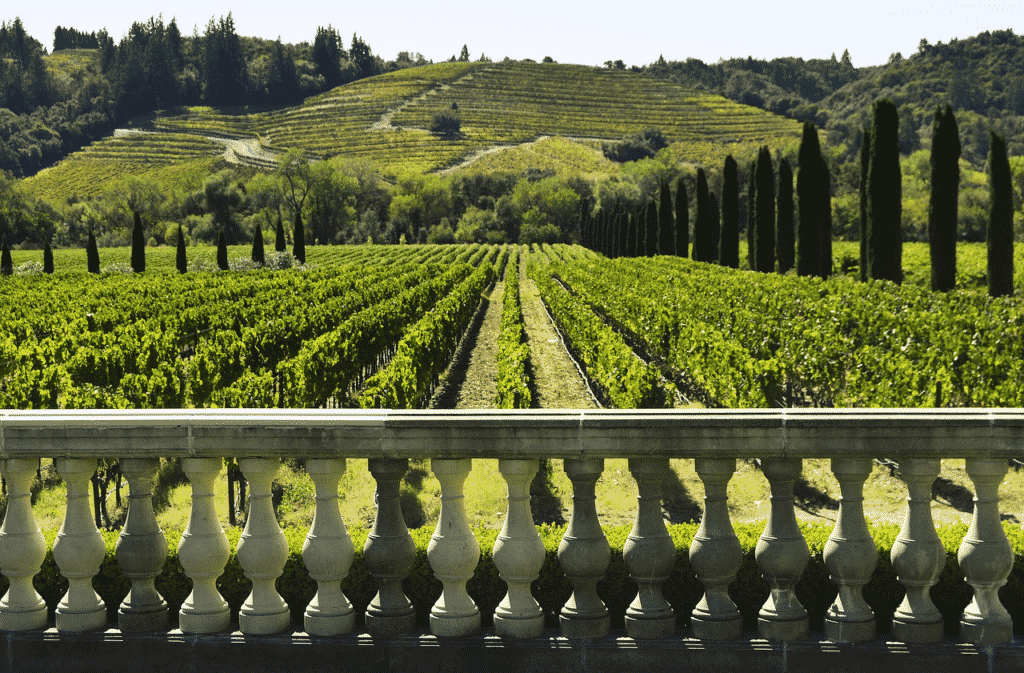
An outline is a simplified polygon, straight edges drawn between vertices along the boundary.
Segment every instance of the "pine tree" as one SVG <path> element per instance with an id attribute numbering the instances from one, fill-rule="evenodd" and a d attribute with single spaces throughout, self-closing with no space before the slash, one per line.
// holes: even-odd
<path id="1" fill-rule="evenodd" d="M 989 179 L 991 192 L 990 203 L 990 214 L 987 235 L 988 259 L 988 279 L 989 295 L 993 297 L 1013 295 L 1013 271 L 1014 267 L 1013 252 L 1013 190 L 1011 173 L 1004 138 L 994 132 L 990 132 L 991 136 L 989 159 Z"/>
<path id="2" fill-rule="evenodd" d="M 756 270 L 766 273 L 775 272 L 775 179 L 771 156 L 767 146 L 762 146 L 759 153 L 757 164 L 757 197 L 756 201 L 757 217 L 757 226 L 754 233 L 755 237 Z"/>
<path id="3" fill-rule="evenodd" d="M 860 278 L 862 282 L 866 282 L 868 278 L 868 237 L 869 233 L 868 224 L 868 211 L 867 207 L 868 201 L 867 193 L 868 177 L 870 162 L 871 134 L 870 125 L 865 123 L 861 153 L 860 210 Z"/>
<path id="4" fill-rule="evenodd" d="M 646 210 L 644 242 L 644 255 L 648 257 L 652 257 L 658 254 L 658 220 L 657 207 L 653 199 L 648 201 Z"/>
<path id="5" fill-rule="evenodd" d="M 178 229 L 176 255 L 176 266 L 179 273 L 187 273 L 187 264 L 186 249 L 182 227 L 179 222 Z"/>
<path id="6" fill-rule="evenodd" d="M 833 258 L 832 249 L 833 225 L 831 202 L 831 178 L 827 163 L 822 156 L 820 159 L 819 180 L 820 193 L 819 211 L 821 214 L 819 234 L 818 276 L 826 280 L 832 273 Z"/>
<path id="7" fill-rule="evenodd" d="M 794 266 L 795 260 L 794 219 L 793 184 L 793 176 L 791 166 L 786 158 L 782 158 L 780 162 L 778 181 L 777 205 L 778 229 L 776 242 L 779 273 L 784 274 Z"/>
<path id="8" fill-rule="evenodd" d="M 660 191 L 659 224 L 659 254 L 664 255 L 675 255 L 675 218 L 672 211 L 672 205 L 671 192 L 667 181 L 662 183 Z"/>
<path id="9" fill-rule="evenodd" d="M 138 211 L 134 211 L 134 225 L 132 233 L 131 267 L 135 273 L 143 273 L 145 270 L 145 238 L 140 215 Z"/>
<path id="10" fill-rule="evenodd" d="M 899 158 L 898 133 L 899 124 L 896 106 L 889 100 L 881 100 L 875 103 L 871 133 L 872 142 L 868 178 L 868 254 L 869 278 L 890 280 L 899 284 L 903 281 L 901 206 L 902 191 Z"/>
<path id="11" fill-rule="evenodd" d="M 218 268 L 223 271 L 228 271 L 229 269 L 228 256 L 226 238 L 223 229 L 218 234 L 217 260 Z"/>
<path id="12" fill-rule="evenodd" d="M 756 160 L 751 162 L 749 169 L 747 196 L 747 228 L 746 232 L 748 245 L 748 263 L 751 270 L 757 270 L 756 253 L 756 243 L 755 232 L 757 225 L 757 183 L 756 179 L 758 162 Z"/>
<path id="13" fill-rule="evenodd" d="M 684 181 L 681 177 L 677 181 L 676 185 L 675 206 L 675 221 L 676 225 L 675 234 L 676 238 L 675 245 L 676 255 L 682 257 L 687 257 L 689 253 L 688 249 L 690 244 L 689 221 L 689 209 L 687 192 Z"/>
<path id="14" fill-rule="evenodd" d="M 4 241 L 2 248 L 2 252 L 0 252 L 0 275 L 7 276 L 11 276 L 13 272 L 13 264 L 11 252 L 9 245 Z"/>
<path id="15" fill-rule="evenodd" d="M 252 261 L 263 266 L 265 263 L 264 242 L 261 227 L 257 225 L 255 228 L 255 232 L 251 255 Z"/>
<path id="16" fill-rule="evenodd" d="M 816 127 L 809 122 L 804 122 L 803 134 L 798 157 L 800 168 L 797 178 L 796 190 L 798 198 L 799 220 L 796 243 L 796 257 L 795 261 L 798 275 L 803 276 L 819 275 L 820 269 L 821 243 L 819 239 L 823 214 L 821 210 L 821 194 L 820 183 L 821 153 Z"/>
<path id="17" fill-rule="evenodd" d="M 285 233 L 281 216 L 279 212 L 276 234 L 275 248 L 276 252 L 286 252 L 286 244 Z"/>
<path id="18" fill-rule="evenodd" d="M 294 229 L 293 250 L 293 256 L 298 260 L 300 264 L 305 264 L 305 252 L 304 229 L 302 220 L 300 214 L 296 212 Z"/>
<path id="19" fill-rule="evenodd" d="M 44 258 L 43 267 L 44 273 L 50 274 L 54 274 L 54 264 L 52 248 L 48 240 L 44 249 Z"/>
<path id="20" fill-rule="evenodd" d="M 724 267 L 739 268 L 739 189 L 738 166 L 732 156 L 728 155 L 725 160 L 723 177 L 722 198 L 722 224 L 720 262 Z"/>
<path id="21" fill-rule="evenodd" d="M 709 195 L 706 175 L 703 168 L 698 168 L 696 190 L 696 216 L 694 228 L 693 257 L 694 261 L 707 262 L 718 261 L 711 254 L 712 245 L 711 240 L 709 203 Z"/>
<path id="22" fill-rule="evenodd" d="M 947 105 L 945 110 L 937 108 L 933 124 L 933 137 L 931 155 L 931 187 L 928 224 L 931 264 L 931 287 L 933 291 L 948 291 L 955 288 L 957 259 L 956 254 L 959 184 L 959 159 L 961 148 L 957 125 L 951 106 Z"/>
<path id="23" fill-rule="evenodd" d="M 97 242 L 94 233 L 90 230 L 86 248 L 87 262 L 87 268 L 89 273 L 98 274 L 100 271 L 100 263 Z"/>

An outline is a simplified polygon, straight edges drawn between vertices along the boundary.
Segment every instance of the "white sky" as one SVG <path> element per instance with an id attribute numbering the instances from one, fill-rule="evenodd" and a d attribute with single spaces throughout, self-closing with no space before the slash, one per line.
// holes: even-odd
<path id="1" fill-rule="evenodd" d="M 1018 35 L 1024 33 L 1024 7 L 1020 4 L 935 4 L 921 0 L 866 0 L 855 4 L 805 0 L 749 2 L 734 0 L 645 4 L 620 3 L 570 3 L 563 0 L 524 0 L 499 2 L 474 0 L 366 0 L 350 3 L 188 0 L 170 3 L 145 0 L 117 4 L 60 0 L 51 2 L 5 3 L 0 19 L 9 21 L 19 14 L 28 32 L 50 49 L 56 25 L 91 32 L 105 27 L 117 42 L 133 23 L 162 13 L 166 23 L 175 16 L 182 32 L 189 35 L 197 25 L 201 34 L 208 20 L 232 12 L 238 34 L 293 42 L 312 41 L 318 25 L 333 24 L 348 47 L 356 31 L 378 56 L 390 61 L 401 51 L 419 52 L 433 61 L 447 60 L 467 43 L 472 60 L 484 53 L 493 60 L 552 57 L 559 62 L 598 65 L 621 58 L 628 66 L 655 62 L 660 54 L 670 61 L 696 57 L 712 64 L 720 58 L 753 56 L 768 59 L 785 56 L 822 59 L 849 49 L 854 66 L 882 65 L 895 50 L 911 56 L 923 36 L 933 43 L 966 38 L 986 30 L 1013 28 Z"/>

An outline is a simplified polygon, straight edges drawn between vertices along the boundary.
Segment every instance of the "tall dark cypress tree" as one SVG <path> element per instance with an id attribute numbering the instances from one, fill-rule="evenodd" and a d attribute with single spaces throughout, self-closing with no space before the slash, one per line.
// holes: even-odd
<path id="1" fill-rule="evenodd" d="M 881 100 L 875 103 L 871 133 L 871 151 L 868 178 L 868 256 L 869 278 L 890 280 L 900 284 L 903 280 L 901 206 L 902 191 L 899 158 L 898 133 L 899 121 L 896 106 L 889 100 Z"/>
<path id="2" fill-rule="evenodd" d="M 229 270 L 228 255 L 225 235 L 222 228 L 218 236 L 217 259 L 217 263 L 220 270 L 225 271 Z"/>
<path id="3" fill-rule="evenodd" d="M 94 233 L 90 230 L 86 248 L 87 262 L 87 268 L 89 273 L 98 274 L 100 271 L 100 263 L 97 242 Z"/>
<path id="4" fill-rule="evenodd" d="M 688 196 L 684 181 L 681 177 L 677 180 L 676 186 L 675 205 L 675 217 L 676 227 L 675 232 L 676 238 L 675 245 L 676 255 L 682 257 L 687 257 L 689 253 L 688 249 L 690 244 L 689 221 L 689 207 Z"/>
<path id="5" fill-rule="evenodd" d="M 759 153 L 757 164 L 757 198 L 756 202 L 757 214 L 757 226 L 755 230 L 755 247 L 757 270 L 766 273 L 775 272 L 775 179 L 771 156 L 767 146 L 762 146 Z"/>
<path id="6" fill-rule="evenodd" d="M 628 215 L 623 204 L 617 200 L 611 218 L 616 248 L 616 257 L 628 257 Z"/>
<path id="7" fill-rule="evenodd" d="M 650 199 L 647 204 L 645 221 L 644 248 L 644 254 L 648 257 L 652 257 L 658 254 L 658 221 L 657 206 L 654 200 Z"/>
<path id="8" fill-rule="evenodd" d="M 276 234 L 275 249 L 278 253 L 286 251 L 286 239 L 282 219 L 279 212 Z"/>
<path id="9" fill-rule="evenodd" d="M 265 259 L 264 244 L 261 227 L 257 225 L 255 228 L 255 232 L 251 255 L 252 261 L 261 265 L 265 264 Z"/>
<path id="10" fill-rule="evenodd" d="M 989 158 L 989 179 L 991 191 L 989 220 L 987 236 L 988 260 L 988 279 L 989 295 L 993 297 L 1013 295 L 1013 191 L 1011 173 L 1004 138 L 993 131 L 991 135 Z"/>
<path id="11" fill-rule="evenodd" d="M 675 255 L 675 217 L 673 217 L 671 191 L 667 181 L 662 183 L 660 191 L 659 218 L 659 254 L 664 255 Z"/>
<path id="12" fill-rule="evenodd" d="M 177 237 L 176 260 L 176 267 L 179 273 L 183 274 L 187 272 L 187 264 L 186 249 L 182 227 L 179 222 Z"/>
<path id="13" fill-rule="evenodd" d="M 639 256 L 639 249 L 638 245 L 642 229 L 640 225 L 640 218 L 637 211 L 631 210 L 627 216 L 626 239 L 627 237 L 627 256 L 633 258 Z"/>
<path id="14" fill-rule="evenodd" d="M 710 262 L 715 261 L 711 256 L 711 235 L 710 230 L 709 195 L 706 175 L 703 168 L 698 168 L 696 190 L 696 216 L 693 235 L 693 260 L 703 262 Z"/>
<path id="15" fill-rule="evenodd" d="M 54 264 L 52 248 L 48 240 L 44 249 L 44 260 L 43 265 L 44 269 L 44 273 L 50 274 L 54 274 Z"/>
<path id="16" fill-rule="evenodd" d="M 958 218 L 959 170 L 958 162 L 961 151 L 957 125 L 951 106 L 947 105 L 944 112 L 941 107 L 936 110 L 933 126 L 933 136 L 931 156 L 931 188 L 928 225 L 931 263 L 931 287 L 933 291 L 949 291 L 955 287 L 956 268 L 957 264 L 956 247 Z"/>
<path id="17" fill-rule="evenodd" d="M 722 198 L 722 222 L 720 263 L 724 266 L 737 269 L 739 265 L 739 189 L 738 166 L 732 156 L 728 155 L 725 160 L 723 177 Z"/>
<path id="18" fill-rule="evenodd" d="M 756 160 L 751 162 L 749 169 L 747 196 L 747 225 L 748 261 L 749 267 L 752 271 L 757 269 L 756 255 L 756 243 L 755 232 L 757 225 L 757 183 L 756 179 L 758 162 Z"/>
<path id="19" fill-rule="evenodd" d="M 305 264 L 305 252 L 304 229 L 300 213 L 296 211 L 295 219 L 293 249 L 293 256 L 298 260 L 300 264 Z"/>
<path id="20" fill-rule="evenodd" d="M 819 194 L 820 200 L 819 210 L 821 214 L 819 236 L 818 275 L 823 279 L 830 277 L 832 273 L 833 258 L 832 249 L 833 225 L 831 202 L 831 178 L 827 163 L 822 156 L 820 160 L 819 183 L 820 190 Z"/>
<path id="21" fill-rule="evenodd" d="M 140 215 L 138 211 L 134 211 L 134 225 L 132 233 L 131 267 L 135 273 L 143 273 L 145 270 L 145 239 Z"/>
<path id="22" fill-rule="evenodd" d="M 793 185 L 793 176 L 791 167 L 787 159 L 783 157 L 780 162 L 778 181 L 777 206 L 778 228 L 776 240 L 779 273 L 784 274 L 794 266 L 795 258 Z"/>
<path id="23" fill-rule="evenodd" d="M 721 227 L 721 212 L 718 198 L 713 191 L 709 191 L 708 208 L 708 225 L 707 229 L 708 233 L 709 262 L 718 264 L 720 259 Z"/>
<path id="24" fill-rule="evenodd" d="M 2 244 L 2 250 L 0 250 L 0 275 L 7 276 L 11 276 L 13 273 L 13 262 L 10 248 L 6 241 Z"/>
<path id="25" fill-rule="evenodd" d="M 867 206 L 868 202 L 867 191 L 871 146 L 871 135 L 870 124 L 865 124 L 861 152 L 860 213 L 860 278 L 862 282 L 866 282 L 868 278 L 869 257 L 868 252 L 868 235 L 869 235 Z"/>
<path id="26" fill-rule="evenodd" d="M 820 269 L 819 261 L 821 249 L 820 234 L 822 217 L 820 179 L 821 158 L 820 147 L 816 128 L 811 122 L 805 122 L 803 126 L 803 134 L 798 157 L 800 168 L 797 178 L 796 190 L 798 198 L 799 220 L 796 243 L 796 257 L 795 261 L 798 275 L 803 276 L 819 275 Z"/>

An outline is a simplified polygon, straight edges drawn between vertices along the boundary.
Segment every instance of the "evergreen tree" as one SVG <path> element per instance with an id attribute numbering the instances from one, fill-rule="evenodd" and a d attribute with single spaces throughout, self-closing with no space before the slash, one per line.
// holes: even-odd
<path id="1" fill-rule="evenodd" d="M 255 228 L 251 257 L 254 262 L 261 265 L 265 264 L 264 242 L 261 227 L 257 225 Z"/>
<path id="2" fill-rule="evenodd" d="M 703 169 L 698 167 L 696 189 L 696 215 L 694 227 L 693 256 L 694 261 L 707 262 L 717 261 L 717 257 L 711 258 L 711 243 L 709 203 L 709 195 L 706 175 Z"/>
<path id="3" fill-rule="evenodd" d="M 652 257 L 658 254 L 658 220 L 657 207 L 653 199 L 648 201 L 646 210 L 644 242 L 644 255 L 648 257 Z"/>
<path id="4" fill-rule="evenodd" d="M 90 230 L 86 248 L 87 262 L 87 268 L 89 273 L 97 274 L 100 273 L 100 263 L 97 242 L 94 233 Z"/>
<path id="5" fill-rule="evenodd" d="M 221 229 L 218 236 L 217 259 L 218 268 L 223 271 L 229 270 L 228 256 L 226 238 L 223 229 Z"/>
<path id="6" fill-rule="evenodd" d="M 143 273 L 145 270 L 145 238 L 140 215 L 138 211 L 134 211 L 134 225 L 132 233 L 131 267 L 135 273 Z"/>
<path id="7" fill-rule="evenodd" d="M 54 274 L 54 264 L 52 248 L 48 240 L 44 249 L 44 260 L 43 265 L 44 273 L 50 274 Z"/>
<path id="8" fill-rule="evenodd" d="M 659 224 L 659 254 L 664 255 L 676 255 L 675 244 L 675 218 L 672 211 L 672 205 L 671 192 L 667 182 L 663 182 L 660 191 Z"/>
<path id="9" fill-rule="evenodd" d="M 820 160 L 819 178 L 820 196 L 819 210 L 821 214 L 819 236 L 818 275 L 823 279 L 827 279 L 832 273 L 833 258 L 832 249 L 833 225 L 831 202 L 831 177 L 827 163 L 822 156 Z"/>
<path id="10" fill-rule="evenodd" d="M 675 207 L 675 221 L 676 225 L 675 232 L 676 239 L 675 244 L 676 255 L 682 257 L 687 257 L 689 253 L 689 208 L 687 191 L 683 180 L 680 176 L 676 184 Z"/>
<path id="11" fill-rule="evenodd" d="M 990 202 L 990 214 L 987 235 L 988 261 L 988 279 L 989 295 L 993 297 L 1013 295 L 1013 271 L 1014 267 L 1013 252 L 1013 190 L 1011 173 L 1004 138 L 994 132 L 990 132 L 991 136 L 989 159 L 989 177 L 991 193 Z"/>
<path id="12" fill-rule="evenodd" d="M 4 241 L 2 248 L 2 252 L 0 252 L 0 275 L 7 276 L 11 276 L 13 272 L 13 264 L 11 252 L 9 245 Z"/>
<path id="13" fill-rule="evenodd" d="M 863 132 L 863 140 L 861 149 L 860 212 L 860 278 L 862 282 L 866 282 L 868 278 L 868 203 L 867 190 L 870 161 L 871 135 L 870 125 L 866 123 Z"/>
<path id="14" fill-rule="evenodd" d="M 627 257 L 634 258 L 638 256 L 638 249 L 637 244 L 639 237 L 639 231 L 638 220 L 636 212 L 632 211 L 627 214 L 626 239 L 626 243 Z"/>
<path id="15" fill-rule="evenodd" d="M 732 156 L 728 155 L 725 160 L 723 177 L 722 196 L 722 224 L 720 262 L 724 267 L 739 268 L 739 189 L 738 166 Z"/>
<path id="16" fill-rule="evenodd" d="M 791 166 L 786 158 L 782 158 L 779 167 L 777 202 L 778 229 L 776 242 L 779 273 L 784 274 L 794 267 L 795 259 L 794 220 L 793 177 Z"/>
<path id="17" fill-rule="evenodd" d="M 945 110 L 937 108 L 933 124 L 933 137 L 931 155 L 931 187 L 928 225 L 931 265 L 931 287 L 933 291 L 947 291 L 955 288 L 957 263 L 956 248 L 958 215 L 959 171 L 958 162 L 961 150 L 957 124 L 951 106 L 947 105 Z"/>
<path id="18" fill-rule="evenodd" d="M 461 50 L 460 55 L 458 60 L 461 62 L 470 62 L 470 57 L 468 49 L 468 45 L 464 44 Z"/>
<path id="19" fill-rule="evenodd" d="M 176 252 L 176 267 L 179 273 L 187 273 L 187 263 L 186 250 L 183 232 L 181 224 L 179 223 L 178 228 Z"/>
<path id="20" fill-rule="evenodd" d="M 342 43 L 338 31 L 330 25 L 326 28 L 318 27 L 312 48 L 312 59 L 317 68 L 317 72 L 324 77 L 325 88 L 333 88 L 343 83 L 341 64 L 343 53 Z"/>
<path id="21" fill-rule="evenodd" d="M 616 240 L 616 257 L 628 257 L 627 247 L 628 245 L 627 241 L 628 217 L 624 206 L 617 200 L 611 220 L 613 224 L 614 235 Z"/>
<path id="22" fill-rule="evenodd" d="M 902 254 L 901 198 L 902 194 L 898 139 L 899 122 L 896 106 L 889 100 L 881 100 L 875 103 L 871 133 L 871 151 L 868 175 L 868 253 L 869 279 L 886 279 L 899 283 L 903 281 Z"/>
<path id="23" fill-rule="evenodd" d="M 757 163 L 756 187 L 757 195 L 756 203 L 757 215 L 757 224 L 754 234 L 755 238 L 756 270 L 766 273 L 775 272 L 775 179 L 771 156 L 767 146 L 762 146 L 760 150 Z"/>
<path id="24" fill-rule="evenodd" d="M 803 134 L 798 156 L 800 168 L 797 178 L 796 192 L 798 197 L 799 219 L 796 244 L 796 265 L 798 275 L 803 276 L 819 275 L 820 271 L 821 242 L 819 238 L 822 226 L 820 175 L 821 163 L 821 153 L 816 127 L 809 122 L 804 122 Z"/>
<path id="25" fill-rule="evenodd" d="M 279 211 L 276 233 L 275 249 L 278 253 L 286 251 L 286 240 L 285 233 L 281 216 Z"/>
<path id="26" fill-rule="evenodd" d="M 756 160 L 751 162 L 749 167 L 747 197 L 747 227 L 746 231 L 748 246 L 748 263 L 751 270 L 757 270 L 756 253 L 756 243 L 755 232 L 757 225 L 757 167 L 758 163 Z"/>
<path id="27" fill-rule="evenodd" d="M 302 220 L 300 214 L 296 212 L 294 228 L 293 251 L 293 256 L 298 260 L 300 264 L 305 264 L 305 252 L 304 229 Z"/>
<path id="28" fill-rule="evenodd" d="M 708 227 L 709 239 L 708 243 L 709 247 L 709 262 L 717 264 L 720 263 L 721 225 L 721 212 L 718 198 L 713 191 L 709 191 L 708 206 Z"/>

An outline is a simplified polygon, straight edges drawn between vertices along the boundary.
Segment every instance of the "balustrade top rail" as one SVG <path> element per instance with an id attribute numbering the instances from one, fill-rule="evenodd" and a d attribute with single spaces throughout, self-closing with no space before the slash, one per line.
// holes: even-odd
<path id="1" fill-rule="evenodd" d="M 850 458 L 1006 458 L 1024 456 L 1024 409 L 834 409 L 666 410 L 476 410 L 472 411 L 167 409 L 159 410 L 130 410 L 0 411 L 0 458 L 133 456 L 138 457 L 408 457 L 547 458 L 652 456 L 681 458 L 745 456 L 807 458 L 840 456 Z"/>

